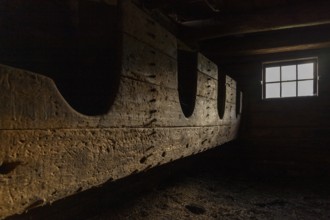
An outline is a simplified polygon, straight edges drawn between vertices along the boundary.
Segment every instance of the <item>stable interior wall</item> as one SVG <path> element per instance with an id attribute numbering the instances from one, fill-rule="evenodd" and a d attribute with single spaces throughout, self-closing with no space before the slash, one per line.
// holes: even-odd
<path id="1" fill-rule="evenodd" d="M 231 72 L 233 76 L 238 82 L 239 86 L 244 93 L 244 98 L 242 122 L 238 141 L 230 148 L 228 148 L 225 154 L 219 155 L 223 160 L 233 164 L 232 167 L 243 169 L 247 168 L 251 171 L 256 173 L 263 174 L 270 173 L 278 175 L 315 175 L 320 176 L 329 175 L 330 167 L 330 139 L 329 135 L 330 129 L 330 119 L 329 115 L 330 109 L 330 89 L 329 85 L 330 81 L 330 50 L 322 50 L 304 51 L 292 53 L 259 56 L 255 57 L 236 59 L 231 62 L 224 63 L 218 62 L 221 71 Z M 319 77 L 318 88 L 318 96 L 264 100 L 262 98 L 262 62 L 277 60 L 283 60 L 295 58 L 312 57 L 318 57 L 318 73 Z"/>
<path id="2" fill-rule="evenodd" d="M 105 183 L 115 181 L 175 160 L 197 154 L 235 139 L 239 126 L 241 93 L 236 91 L 236 82 L 228 76 L 221 75 L 222 80 L 218 80 L 218 67 L 203 55 L 191 50 L 144 11 L 130 1 L 123 1 L 118 5 L 108 5 L 104 2 L 92 1 L 80 1 L 77 7 L 76 1 L 60 3 L 55 0 L 34 2 L 30 0 L 31 5 L 19 0 L 15 2 L 7 1 L 3 2 L 8 14 L 0 17 L 0 29 L 4 29 L 5 38 L 0 38 L 0 48 L 4 52 L 0 58 L 0 71 L 0 127 L 0 183 L 0 199 L 0 219 L 15 214 L 19 214 Z M 11 36 L 16 36 L 23 31 L 18 28 L 17 23 L 26 17 L 16 19 L 15 14 L 33 13 L 32 19 L 28 16 L 28 32 L 22 34 L 22 39 L 11 40 Z M 69 16 L 59 23 L 53 18 L 64 13 L 69 8 Z M 195 76 L 190 78 L 189 93 L 183 93 L 187 84 L 180 81 L 189 78 L 190 74 Z M 225 105 L 218 105 L 218 87 L 226 93 L 220 101 Z M 44 9 L 56 16 L 50 18 L 45 14 L 36 13 Z M 188 50 L 188 56 L 177 58 L 180 50 Z M 182 62 L 192 68 L 180 68 Z M 67 36 L 67 22 L 72 33 Z M 112 57 L 117 57 L 118 62 L 113 62 Z M 113 21 L 111 15 L 118 19 Z"/>
<path id="3" fill-rule="evenodd" d="M 61 93 L 73 108 L 84 114 L 91 115 L 97 115 L 106 113 L 113 102 L 113 98 L 109 99 L 116 89 L 113 85 L 117 83 L 120 63 L 120 20 L 118 7 L 101 1 L 77 0 L 65 0 L 61 1 L 55 0 L 5 0 L 1 2 L 0 14 L 0 45 L 0 63 L 48 76 L 54 80 Z"/>

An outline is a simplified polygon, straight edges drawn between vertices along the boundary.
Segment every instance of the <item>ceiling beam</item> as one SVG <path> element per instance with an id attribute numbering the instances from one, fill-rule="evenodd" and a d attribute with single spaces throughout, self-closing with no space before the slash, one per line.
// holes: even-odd
<path id="1" fill-rule="evenodd" d="M 291 52 L 307 50 L 322 49 L 326 48 L 330 48 L 330 40 L 328 41 L 311 43 L 307 44 L 302 44 L 286 46 L 269 48 L 253 49 L 249 50 L 239 51 L 235 54 L 232 55 L 239 56 L 245 56 L 260 55 L 278 53 Z"/>
<path id="2" fill-rule="evenodd" d="M 201 51 L 207 54 L 212 54 L 212 56 L 221 57 L 236 57 L 260 55 L 289 52 L 317 49 L 330 48 L 330 25 L 327 26 L 313 27 L 285 30 L 249 35 L 238 37 L 230 37 L 222 38 L 222 40 L 217 39 L 201 42 L 200 47 Z"/>
<path id="3" fill-rule="evenodd" d="M 193 41 L 200 41 L 222 37 L 227 36 L 237 35 L 287 29 L 302 27 L 306 27 L 317 26 L 326 24 L 330 24 L 330 1 L 311 1 L 298 4 L 284 6 L 263 10 L 252 11 L 243 13 L 238 13 L 222 14 L 211 20 L 204 20 L 185 22 L 181 23 L 181 38 Z"/>
<path id="4" fill-rule="evenodd" d="M 278 47 L 252 50 L 240 51 L 234 54 L 221 54 L 215 53 L 212 51 L 203 52 L 206 56 L 214 62 L 219 63 L 219 62 L 223 63 L 230 62 L 244 61 L 262 57 L 266 57 L 267 55 L 271 56 L 275 54 L 288 53 L 293 53 L 301 52 L 305 53 L 305 51 L 310 51 L 322 49 L 330 48 L 330 41 L 326 41 L 324 42 L 314 43 L 308 44 L 294 45 L 282 47 Z"/>

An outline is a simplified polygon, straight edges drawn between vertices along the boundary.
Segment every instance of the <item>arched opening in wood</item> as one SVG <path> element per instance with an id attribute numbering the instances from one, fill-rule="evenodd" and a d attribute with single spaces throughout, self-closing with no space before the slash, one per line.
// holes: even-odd
<path id="1" fill-rule="evenodd" d="M 239 86 L 237 86 L 236 91 L 236 116 L 240 115 L 242 111 L 242 102 L 243 100 L 242 93 Z"/>
<path id="2" fill-rule="evenodd" d="M 218 85 L 217 104 L 218 114 L 221 120 L 222 119 L 223 119 L 225 111 L 226 97 L 226 74 L 223 73 L 219 71 L 218 74 Z"/>
<path id="3" fill-rule="evenodd" d="M 183 50 L 179 50 L 178 53 L 178 88 L 180 104 L 185 117 L 190 117 L 193 113 L 195 107 L 197 88 L 197 53 Z"/>
<path id="4" fill-rule="evenodd" d="M 0 41 L 0 48 L 2 52 L 0 56 L 0 63 L 32 71 L 52 78 L 62 95 L 71 106 L 80 113 L 88 115 L 100 115 L 108 112 L 115 98 L 119 83 L 119 57 L 118 53 L 120 44 L 118 34 L 118 9 L 116 5 L 111 6 L 101 2 L 84 0 L 68 0 L 64 1 L 50 0 L 37 0 L 33 1 L 19 0 L 15 1 L 4 0 L 3 5 L 6 9 L 0 16 L 0 29 L 4 36 Z"/>

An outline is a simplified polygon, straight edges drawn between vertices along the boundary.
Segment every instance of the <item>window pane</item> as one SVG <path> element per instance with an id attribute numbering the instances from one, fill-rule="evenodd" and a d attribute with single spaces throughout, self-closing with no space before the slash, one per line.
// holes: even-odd
<path id="1" fill-rule="evenodd" d="M 280 67 L 268 67 L 270 68 L 265 68 L 265 81 L 268 82 L 280 81 Z"/>
<path id="2" fill-rule="evenodd" d="M 281 67 L 282 69 L 282 81 L 291 80 L 296 80 L 296 65 L 291 65 L 287 66 L 283 66 Z"/>
<path id="3" fill-rule="evenodd" d="M 296 95 L 296 82 L 286 82 L 282 83 L 282 97 L 295 97 Z"/>
<path id="4" fill-rule="evenodd" d="M 309 80 L 307 81 L 299 81 L 298 84 L 298 96 L 313 96 L 313 89 L 314 91 L 313 86 L 314 88 L 313 83 L 314 85 L 313 80 Z"/>
<path id="5" fill-rule="evenodd" d="M 266 84 L 265 98 L 276 98 L 280 97 L 280 83 L 268 83 L 270 84 Z"/>
<path id="6" fill-rule="evenodd" d="M 298 65 L 298 79 L 313 79 L 314 65 L 314 63 L 305 63 L 307 64 L 302 64 Z"/>

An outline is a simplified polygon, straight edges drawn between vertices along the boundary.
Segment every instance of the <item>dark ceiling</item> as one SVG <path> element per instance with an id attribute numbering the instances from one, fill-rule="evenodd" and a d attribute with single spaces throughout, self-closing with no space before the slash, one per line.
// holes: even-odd
<path id="1" fill-rule="evenodd" d="M 160 22 L 182 40 L 214 60 L 234 60 L 241 58 L 308 50 L 315 50 L 330 48 L 330 0 L 324 0 L 197 0 L 133 0 L 143 8 L 148 10 Z M 1 0 L 0 9 L 0 32 L 1 49 L 12 48 L 22 49 L 22 45 L 30 47 L 46 48 L 51 47 L 56 48 L 60 46 L 70 48 L 75 44 L 87 45 L 87 43 L 74 40 L 79 31 L 78 24 L 80 19 L 87 21 L 96 20 L 88 26 L 86 32 L 92 33 L 90 42 L 96 42 L 93 38 L 95 34 L 94 26 L 106 30 L 102 25 L 108 27 L 115 26 L 111 22 L 115 21 L 108 11 L 106 14 L 101 6 L 106 2 L 116 2 L 120 0 L 51 0 L 47 1 L 41 0 Z M 14 50 L 10 49 L 8 53 L 2 52 L 0 59 L 4 62 L 13 59 L 16 63 L 17 55 L 10 55 Z M 22 51 L 22 60 L 32 57 L 25 54 L 27 50 Z M 91 7 L 95 2 L 102 3 L 99 9 Z M 101 16 L 109 17 L 110 24 L 104 23 L 105 19 Z M 101 37 L 106 35 L 103 31 L 98 33 Z M 104 12 L 92 15 L 99 10 Z M 77 7 L 78 3 L 85 6 Z M 43 57 L 40 52 L 38 59 Z M 84 16 L 79 18 L 79 14 Z"/>
<path id="2" fill-rule="evenodd" d="M 277 53 L 307 50 L 317 49 L 330 48 L 330 1 L 324 0 L 316 0 L 312 1 L 308 0 L 141 0 L 140 2 L 145 8 L 165 15 L 176 24 L 174 30 L 182 39 L 198 47 L 198 49 L 212 57 L 224 58 L 229 59 L 245 56 L 252 56 Z"/>

